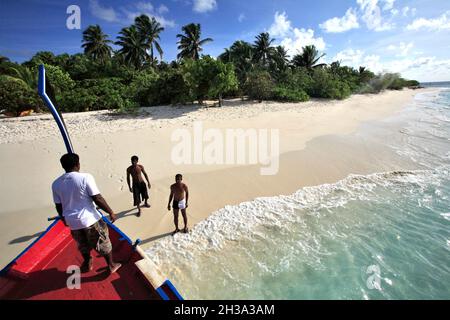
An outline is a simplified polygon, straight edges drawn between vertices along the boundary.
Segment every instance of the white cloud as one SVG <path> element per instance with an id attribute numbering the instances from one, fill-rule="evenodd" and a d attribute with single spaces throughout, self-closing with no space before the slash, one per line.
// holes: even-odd
<path id="1" fill-rule="evenodd" d="M 356 11 L 351 7 L 342 18 L 335 17 L 326 21 L 322 24 L 320 24 L 320 28 L 324 29 L 326 32 L 333 33 L 338 33 L 347 31 L 353 29 L 359 28 L 358 17 L 357 19 Z"/>
<path id="2" fill-rule="evenodd" d="M 169 11 L 168 7 L 163 4 L 161 4 L 158 9 L 158 13 L 161 14 L 163 14 L 169 12 Z"/>
<path id="3" fill-rule="evenodd" d="M 448 81 L 450 78 L 450 60 L 439 60 L 434 57 L 422 57 L 418 58 L 406 58 L 398 60 L 391 61 L 387 64 L 386 68 L 393 72 L 401 73 L 403 77 L 410 79 L 415 79 L 423 82 L 432 81 Z"/>
<path id="4" fill-rule="evenodd" d="M 293 31 L 292 36 L 283 39 L 280 44 L 285 47 L 289 55 L 294 55 L 302 51 L 302 48 L 308 45 L 314 45 L 320 52 L 326 49 L 326 44 L 322 37 L 314 38 L 314 30 L 310 29 L 302 29 L 294 28 Z"/>
<path id="5" fill-rule="evenodd" d="M 367 67 L 370 70 L 377 73 L 383 71 L 383 67 L 380 61 L 380 56 L 376 55 L 365 55 L 365 52 L 361 50 L 347 49 L 336 54 L 332 61 L 339 61 L 343 65 L 352 67 L 357 69 L 361 66 Z"/>
<path id="6" fill-rule="evenodd" d="M 378 0 L 357 0 L 357 4 L 359 5 L 362 15 L 361 19 L 365 22 L 368 29 L 376 31 L 384 31 L 392 29 L 395 26 L 392 23 L 384 21 L 381 11 L 381 9 L 378 5 Z M 385 9 L 386 8 L 389 8 L 389 4 L 387 7 L 386 6 L 389 3 L 385 0 Z"/>
<path id="7" fill-rule="evenodd" d="M 241 13 L 238 18 L 238 20 L 240 23 L 244 21 L 246 18 L 245 14 Z"/>
<path id="8" fill-rule="evenodd" d="M 294 27 L 292 27 L 292 22 L 288 18 L 285 12 L 282 13 L 276 12 L 274 17 L 274 21 L 268 31 L 271 36 L 279 36 L 281 39 L 276 44 L 284 46 L 287 51 L 289 56 L 292 56 L 302 51 L 302 48 L 308 45 L 314 45 L 319 51 L 323 51 L 326 47 L 326 44 L 322 37 L 314 37 L 314 30 Z"/>
<path id="9" fill-rule="evenodd" d="M 365 56 L 362 62 L 362 65 L 368 68 L 368 69 L 378 73 L 381 72 L 386 71 L 386 70 L 383 66 L 383 65 L 380 61 L 380 56 L 376 55 L 367 55 L 369 56 Z"/>
<path id="10" fill-rule="evenodd" d="M 216 0 L 194 0 L 194 5 L 193 10 L 196 12 L 202 13 L 206 12 L 211 11 L 217 8 L 217 4 Z"/>
<path id="11" fill-rule="evenodd" d="M 393 9 L 395 1 L 396 0 L 384 0 L 385 4 L 383 8 L 384 12 L 385 11 Z"/>
<path id="12" fill-rule="evenodd" d="M 96 17 L 109 22 L 114 22 L 118 21 L 118 19 L 116 11 L 111 7 L 102 7 L 97 0 L 90 0 L 89 3 L 89 8 L 91 13 Z"/>
<path id="13" fill-rule="evenodd" d="M 405 17 L 407 17 L 410 9 L 407 5 L 406 8 L 405 6 L 402 10 L 402 15 Z"/>
<path id="14" fill-rule="evenodd" d="M 139 10 L 143 12 L 153 12 L 154 8 L 152 4 L 149 2 L 139 2 L 135 4 L 135 7 Z"/>
<path id="15" fill-rule="evenodd" d="M 432 19 L 419 18 L 415 20 L 405 28 L 408 30 L 412 30 L 415 31 L 420 29 L 435 30 L 450 30 L 450 11 L 447 11 L 439 17 Z"/>
<path id="16" fill-rule="evenodd" d="M 319 25 L 325 32 L 334 33 L 343 32 L 360 27 L 360 21 L 364 22 L 366 26 L 369 30 L 380 31 L 392 30 L 396 26 L 391 20 L 400 13 L 399 9 L 394 8 L 395 0 L 356 0 L 358 7 L 357 9 L 353 8 L 349 8 L 344 16 L 340 18 L 336 17 L 330 19 Z M 389 21 L 388 19 L 389 13 L 390 14 Z"/>
<path id="17" fill-rule="evenodd" d="M 398 45 L 390 45 L 386 48 L 390 51 L 396 51 L 396 56 L 407 56 L 412 48 L 414 47 L 414 43 L 412 42 L 408 43 L 400 42 L 401 43 L 397 46 Z"/>
<path id="18" fill-rule="evenodd" d="M 117 11 L 111 7 L 103 7 L 99 4 L 98 0 L 90 0 L 89 5 L 90 10 L 93 15 L 103 20 L 110 22 L 119 22 L 124 24 L 128 24 L 133 22 L 136 17 L 142 14 L 146 14 L 150 17 L 154 17 L 162 26 L 167 27 L 175 27 L 176 25 L 174 21 L 164 17 L 163 14 L 168 12 L 170 10 L 164 5 L 160 5 L 157 11 L 152 4 L 153 3 L 143 1 L 135 3 L 126 7 L 121 7 L 119 11 Z"/>
<path id="19" fill-rule="evenodd" d="M 356 67 L 359 67 L 363 58 L 364 54 L 364 52 L 360 50 L 348 49 L 347 49 L 338 53 L 333 59 L 333 61 L 339 61 L 344 65 Z"/>
<path id="20" fill-rule="evenodd" d="M 275 36 L 279 36 L 283 37 L 287 35 L 291 30 L 292 29 L 291 24 L 291 23 L 287 18 L 287 16 L 285 12 L 281 13 L 277 12 L 275 14 L 274 21 L 269 30 L 270 35 Z"/>
<path id="21" fill-rule="evenodd" d="M 149 17 L 153 17 L 164 27 L 175 27 L 176 25 L 174 20 L 169 20 L 162 15 L 170 10 L 166 6 L 162 5 L 156 10 L 153 5 L 149 2 L 139 2 L 131 6 L 125 7 L 127 8 L 122 7 L 121 9 L 124 16 L 121 20 L 125 23 L 132 23 L 136 17 L 142 14 L 148 15 Z"/>
<path id="22" fill-rule="evenodd" d="M 416 15 L 417 9 L 415 8 L 410 8 L 407 6 L 402 9 L 402 14 L 404 17 L 408 17 L 409 16 L 414 17 Z"/>

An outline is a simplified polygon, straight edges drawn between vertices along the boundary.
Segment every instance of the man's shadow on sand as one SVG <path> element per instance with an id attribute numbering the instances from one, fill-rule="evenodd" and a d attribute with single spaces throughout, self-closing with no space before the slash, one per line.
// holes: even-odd
<path id="1" fill-rule="evenodd" d="M 131 216 L 136 216 L 137 214 L 137 210 L 136 208 L 132 208 L 132 209 L 125 210 L 121 212 L 116 214 L 117 220 L 120 219 Z M 132 212 L 135 211 L 134 213 Z"/>
<path id="2" fill-rule="evenodd" d="M 142 245 L 153 242 L 160 239 L 165 237 L 172 236 L 173 234 L 173 232 L 170 232 L 166 233 L 154 236 L 147 239 L 141 241 L 140 244 L 141 245 Z"/>
<path id="3" fill-rule="evenodd" d="M 22 243 L 27 242 L 42 235 L 45 231 L 41 231 L 34 234 L 19 237 L 8 242 L 9 245 L 18 244 Z M 137 212 L 136 208 L 132 208 L 134 209 L 125 210 L 117 214 L 117 219 L 120 219 L 125 218 L 131 216 L 136 216 Z M 136 211 L 136 212 L 133 213 L 133 211 Z"/>
<path id="4" fill-rule="evenodd" d="M 22 236 L 12 240 L 8 243 L 9 245 L 23 243 L 23 242 L 27 242 L 35 238 L 37 238 L 45 231 L 40 231 L 42 232 L 38 232 L 32 235 Z"/>

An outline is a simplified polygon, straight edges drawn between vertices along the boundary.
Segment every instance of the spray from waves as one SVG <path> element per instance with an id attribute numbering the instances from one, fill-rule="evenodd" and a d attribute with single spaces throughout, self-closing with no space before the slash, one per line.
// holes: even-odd
<path id="1" fill-rule="evenodd" d="M 401 171 L 374 174 L 366 176 L 352 175 L 336 183 L 304 188 L 289 196 L 267 197 L 220 209 L 195 227 L 189 235 L 179 234 L 172 238 L 165 238 L 154 244 L 147 252 L 161 270 L 181 288 L 187 298 L 209 299 L 213 298 L 222 299 L 284 298 L 288 295 L 293 298 L 310 298 L 304 292 L 310 292 L 312 298 L 327 297 L 328 292 L 317 292 L 316 285 L 303 275 L 313 272 L 330 272 L 326 261 L 332 259 L 347 259 L 358 266 L 357 259 L 369 260 L 373 259 L 383 266 L 386 273 L 391 272 L 391 276 L 383 281 L 389 286 L 396 274 L 391 266 L 383 262 L 382 245 L 371 238 L 370 233 L 382 226 L 391 228 L 397 239 L 408 238 L 401 229 L 401 225 L 408 224 L 414 238 L 421 234 L 420 228 L 425 223 L 422 218 L 399 221 L 399 216 L 368 214 L 372 211 L 389 207 L 386 212 L 406 210 L 404 217 L 418 207 L 424 210 L 435 210 L 430 196 L 442 187 L 444 177 L 449 177 L 448 165 L 435 170 Z M 335 298 L 366 298 L 368 294 L 360 283 L 365 283 L 363 270 L 354 270 L 361 277 L 346 292 L 344 284 L 335 284 L 341 291 Z M 396 195 L 423 195 L 412 202 L 410 198 L 402 207 L 392 208 L 396 201 L 391 196 Z M 290 280 L 283 277 L 302 278 L 302 284 L 289 288 Z M 284 283 L 288 289 L 275 286 L 275 282 Z M 350 250 L 349 240 L 357 244 Z M 267 281 L 273 282 L 271 288 L 267 289 Z M 296 291 L 297 287 L 305 289 L 300 293 Z M 441 219 L 443 211 L 436 213 Z M 431 237 L 429 241 L 441 241 Z M 353 283 L 347 279 L 346 285 Z M 356 295 L 353 288 L 358 288 Z"/>

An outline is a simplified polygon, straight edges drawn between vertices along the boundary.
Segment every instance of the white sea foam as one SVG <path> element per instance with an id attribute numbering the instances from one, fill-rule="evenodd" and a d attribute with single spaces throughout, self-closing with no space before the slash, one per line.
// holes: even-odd
<path id="1" fill-rule="evenodd" d="M 173 237 L 162 239 L 154 243 L 147 252 L 158 265 L 163 266 L 181 256 L 188 261 L 193 261 L 195 257 L 203 252 L 222 250 L 227 243 L 243 241 L 242 239 L 259 240 L 264 239 L 271 229 L 282 232 L 284 227 L 290 224 L 306 226 L 305 216 L 318 217 L 329 212 L 329 209 L 344 208 L 352 201 L 375 200 L 380 196 L 374 192 L 378 187 L 403 190 L 406 185 L 413 186 L 422 192 L 431 184 L 438 185 L 438 173 L 427 170 L 418 171 L 399 171 L 373 174 L 368 176 L 352 175 L 334 184 L 326 184 L 318 186 L 302 188 L 292 195 L 260 198 L 234 206 L 226 206 L 210 215 L 207 219 L 197 224 L 189 234 L 177 234 Z M 297 243 L 298 249 L 305 253 L 318 257 L 322 254 L 326 254 L 326 250 L 322 248 L 318 239 L 312 233 L 304 236 L 309 238 L 309 242 Z M 346 235 L 338 232 L 331 227 L 323 231 L 335 237 L 346 237 Z M 305 213 L 299 215 L 299 211 Z"/>

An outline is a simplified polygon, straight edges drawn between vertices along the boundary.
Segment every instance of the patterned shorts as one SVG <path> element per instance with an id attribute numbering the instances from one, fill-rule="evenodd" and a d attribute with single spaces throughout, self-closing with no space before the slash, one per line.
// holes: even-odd
<path id="1" fill-rule="evenodd" d="M 99 254 L 104 255 L 109 254 L 112 250 L 112 245 L 109 236 L 108 227 L 106 222 L 101 219 L 91 226 L 87 228 L 78 230 L 72 230 L 71 233 L 73 237 L 76 241 L 78 245 L 78 248 L 82 255 L 88 255 L 92 249 L 96 250 Z"/>

